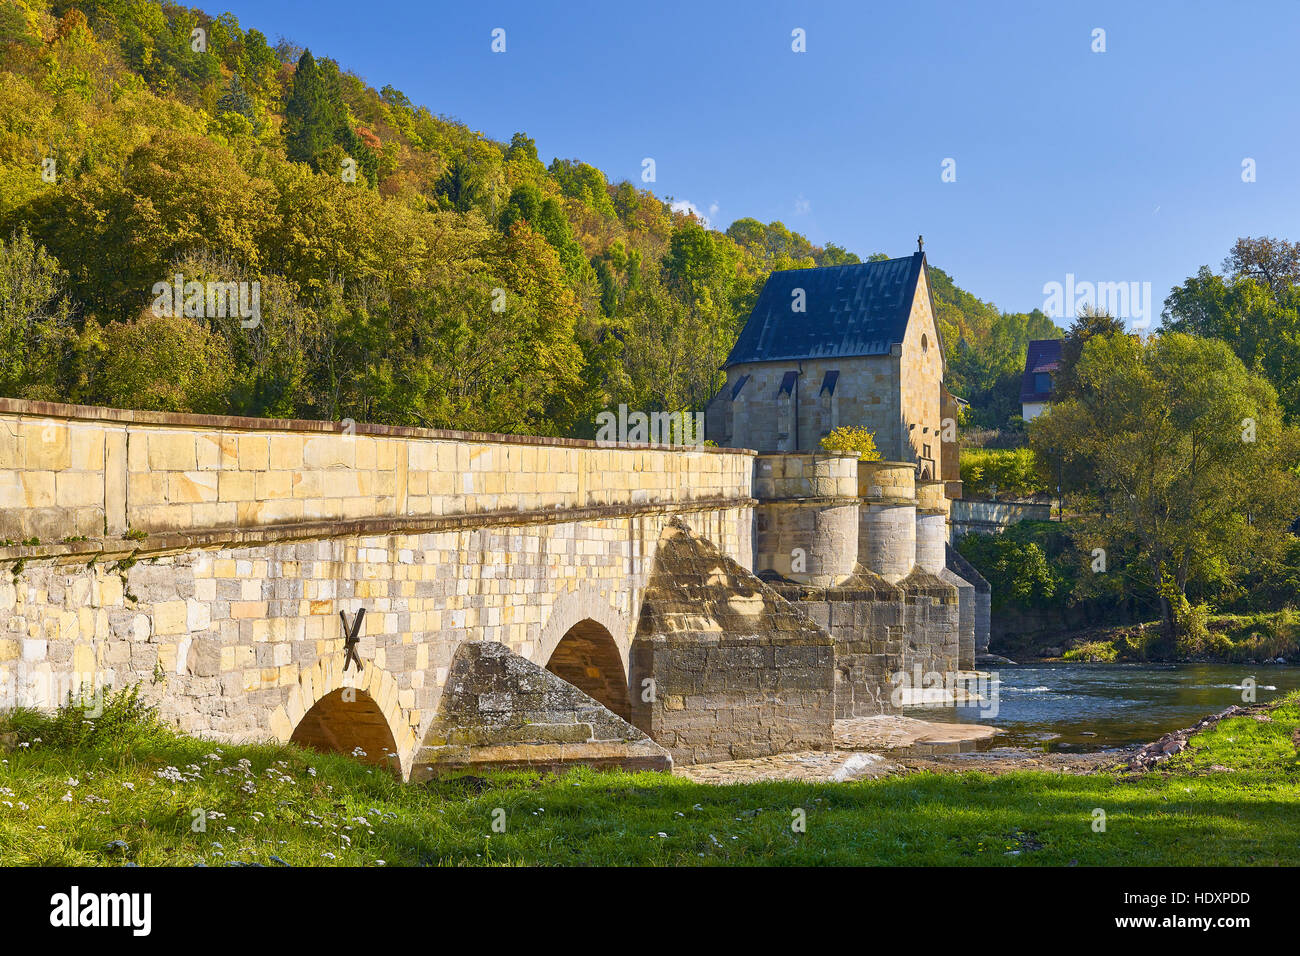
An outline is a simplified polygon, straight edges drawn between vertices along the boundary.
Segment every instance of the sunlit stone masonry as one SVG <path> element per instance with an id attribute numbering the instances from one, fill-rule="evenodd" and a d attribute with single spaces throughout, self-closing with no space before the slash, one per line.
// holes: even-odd
<path id="1" fill-rule="evenodd" d="M 222 740 L 278 740 L 351 753 L 409 777 L 483 763 L 559 768 L 577 762 L 645 768 L 831 746 L 833 718 L 883 712 L 899 704 L 897 675 L 967 669 L 987 624 L 988 588 L 948 547 L 955 447 L 941 442 L 942 346 L 928 307 L 924 261 L 915 257 L 876 273 L 874 265 L 773 274 L 778 287 L 805 272 L 829 273 L 809 282 L 807 325 L 830 309 L 843 329 L 838 351 L 784 327 L 766 289 L 751 320 L 774 329 L 757 340 L 762 349 L 792 341 L 834 363 L 817 393 L 797 355 L 746 354 L 711 407 L 729 403 L 720 446 L 739 436 L 758 448 L 628 445 L 365 425 L 166 414 L 0 399 L 0 706 L 55 707 L 76 693 L 93 705 L 96 690 L 137 685 L 180 730 Z M 902 417 L 880 432 L 885 461 L 871 462 L 816 448 L 821 433 L 875 403 Z M 852 343 L 867 343 L 882 363 L 856 372 Z M 748 426 L 743 395 L 765 381 L 775 392 L 756 394 Z M 736 349 L 756 341 L 747 328 Z"/>

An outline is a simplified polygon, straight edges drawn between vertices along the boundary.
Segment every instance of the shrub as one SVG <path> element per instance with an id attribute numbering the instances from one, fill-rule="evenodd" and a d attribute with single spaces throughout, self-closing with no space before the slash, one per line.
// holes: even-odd
<path id="1" fill-rule="evenodd" d="M 86 689 L 77 697 L 73 696 L 52 715 L 24 709 L 16 710 L 7 715 L 4 722 L 8 729 L 18 734 L 20 740 L 52 747 L 69 749 L 106 747 L 115 750 L 128 750 L 139 745 L 170 737 L 173 733 L 157 716 L 155 708 L 139 700 L 139 684 L 113 693 L 101 691 L 93 694 Z"/>
<path id="2" fill-rule="evenodd" d="M 1192 656 L 1204 653 L 1220 655 L 1231 649 L 1231 642 L 1224 635 L 1218 635 L 1212 640 L 1208 625 L 1212 608 L 1207 603 L 1193 603 L 1179 590 L 1170 576 L 1166 575 L 1159 591 L 1169 604 L 1174 625 L 1177 651 L 1180 656 Z"/>
<path id="3" fill-rule="evenodd" d="M 874 440 L 874 433 L 865 428 L 856 426 L 840 426 L 821 439 L 821 447 L 825 450 L 857 454 L 860 461 L 877 461 L 881 456 Z"/>
<path id="4" fill-rule="evenodd" d="M 1123 650 L 1126 657 L 1145 661 L 1157 649 L 1163 638 L 1158 627 L 1153 627 L 1144 624 L 1124 630 L 1120 636 L 1124 645 Z"/>
<path id="5" fill-rule="evenodd" d="M 133 322 L 114 322 L 102 332 L 104 359 L 96 372 L 94 384 L 96 400 L 113 407 L 175 412 L 220 413 L 227 411 L 228 395 L 234 375 L 233 363 L 220 337 L 192 319 L 181 316 L 156 316 L 147 310 Z"/>

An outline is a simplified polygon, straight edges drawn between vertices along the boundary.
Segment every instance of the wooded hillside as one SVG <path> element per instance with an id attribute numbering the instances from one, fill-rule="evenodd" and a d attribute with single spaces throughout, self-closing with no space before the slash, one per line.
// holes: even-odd
<path id="1" fill-rule="evenodd" d="M 542 434 L 590 435 L 597 411 L 621 403 L 647 411 L 700 409 L 723 382 L 719 368 L 770 270 L 859 261 L 842 247 L 816 245 L 781 224 L 739 218 L 724 232 L 713 230 L 630 181 L 616 182 L 577 158 L 543 161 L 525 132 L 498 143 L 385 85 L 378 91 L 331 59 L 242 26 L 234 17 L 140 0 L 6 0 L 0 11 L 0 395 L 153 409 L 376 422 Z M 1018 410 L 1016 393 L 1025 340 L 1056 334 L 1043 315 L 1003 315 L 935 269 L 935 294 L 951 360 L 950 388 L 973 401 L 974 420 L 998 426 Z M 257 321 L 181 308 L 158 315 L 156 283 L 258 283 Z"/>

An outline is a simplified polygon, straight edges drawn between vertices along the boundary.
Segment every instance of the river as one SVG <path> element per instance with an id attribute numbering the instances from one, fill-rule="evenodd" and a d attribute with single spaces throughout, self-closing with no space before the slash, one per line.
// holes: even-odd
<path id="1" fill-rule="evenodd" d="M 1204 716 L 1243 702 L 1243 680 L 1255 679 L 1255 702 L 1264 703 L 1300 686 L 1300 667 L 1279 665 L 1179 664 L 1112 664 L 1063 662 L 1000 666 L 995 672 L 999 680 L 995 714 L 980 707 L 908 708 L 904 714 L 926 720 L 990 724 L 1006 732 L 976 743 L 973 749 L 981 751 L 1011 747 L 1050 752 L 1093 752 L 1147 743 L 1171 731 L 1190 726 Z"/>

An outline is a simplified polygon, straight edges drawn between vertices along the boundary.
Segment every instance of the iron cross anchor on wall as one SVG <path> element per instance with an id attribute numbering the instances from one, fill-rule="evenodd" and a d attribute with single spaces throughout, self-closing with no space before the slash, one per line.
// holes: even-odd
<path id="1" fill-rule="evenodd" d="M 340 617 L 344 626 L 345 648 L 345 654 L 344 671 L 346 672 L 351 662 L 355 661 L 358 672 L 364 668 L 356 649 L 366 609 L 362 608 L 357 611 L 353 621 L 350 626 L 345 611 L 340 610 Z"/>

